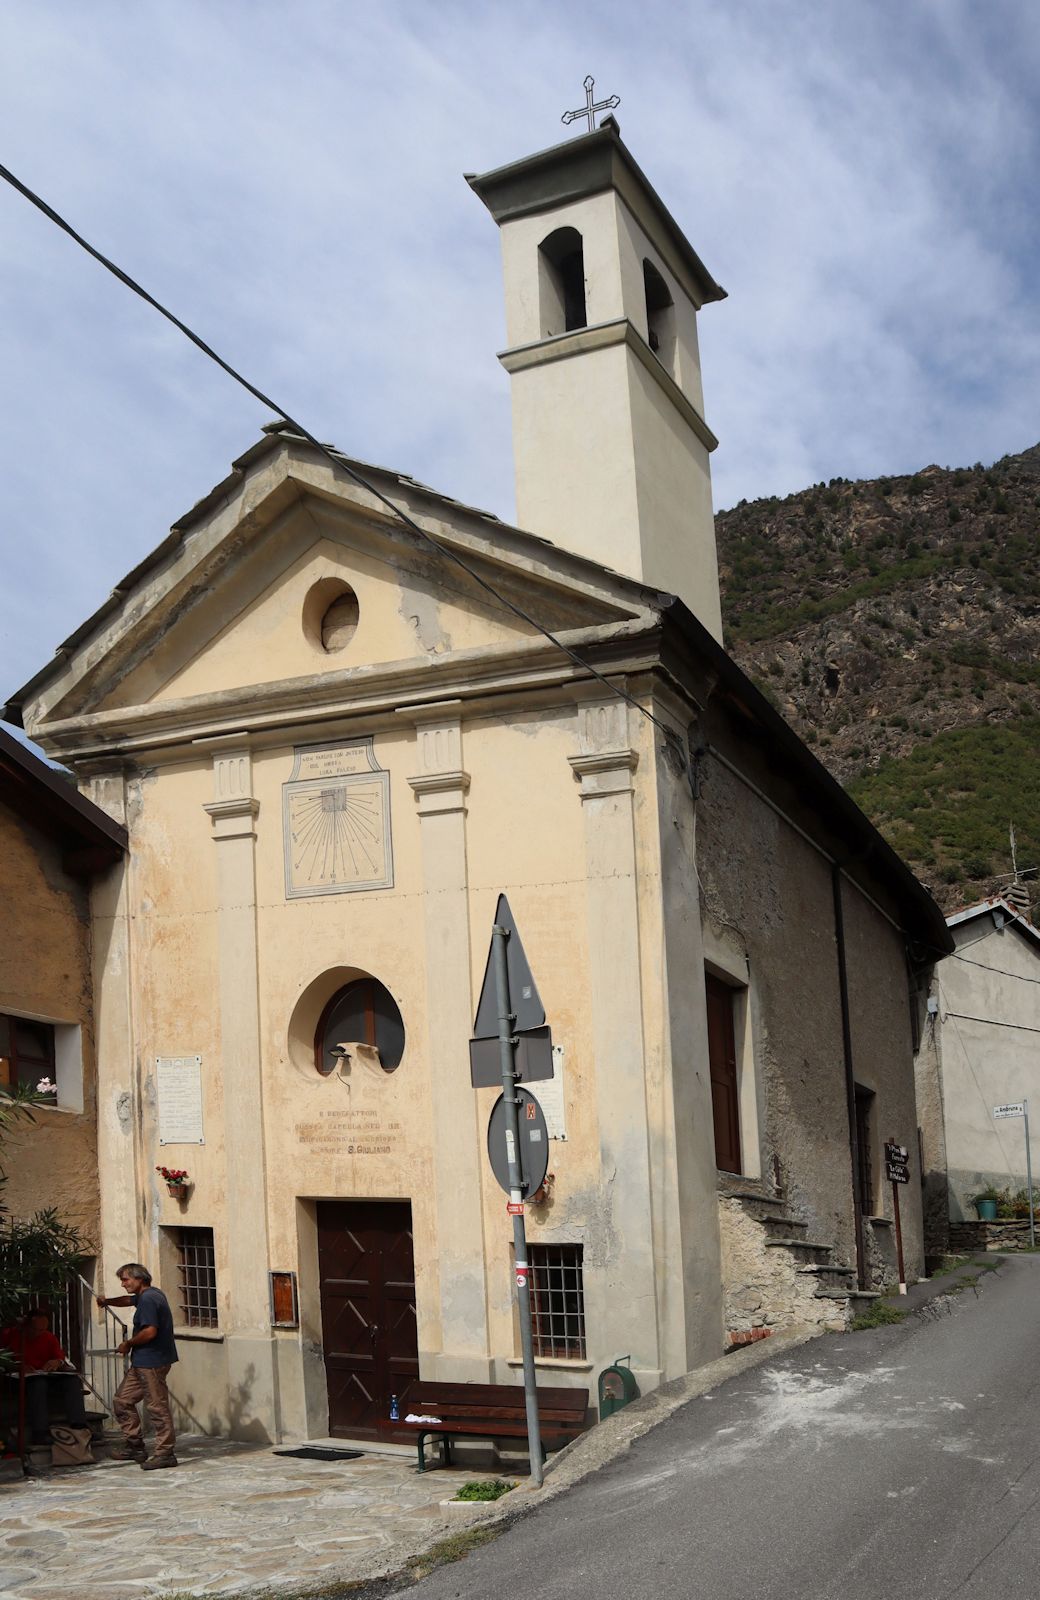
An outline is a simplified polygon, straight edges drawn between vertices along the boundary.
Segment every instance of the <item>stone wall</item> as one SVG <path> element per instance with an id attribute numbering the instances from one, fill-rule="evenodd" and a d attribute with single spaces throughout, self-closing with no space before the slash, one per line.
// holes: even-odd
<path id="1" fill-rule="evenodd" d="M 798 794 L 785 791 L 751 743 L 742 742 L 710 701 L 704 716 L 704 736 L 719 759 L 708 762 L 698 808 L 698 863 L 706 957 L 715 973 L 734 987 L 742 1168 L 737 1179 L 756 1181 L 768 1175 L 814 1240 L 830 1246 L 834 1262 L 849 1266 L 856 1262 L 855 1213 L 832 861 L 827 850 L 813 849 L 799 830 L 805 824 L 817 838 L 828 819 L 804 814 Z M 871 1096 L 867 1131 L 873 1180 L 869 1209 L 882 1219 L 874 1238 L 867 1227 L 867 1288 L 875 1288 L 895 1277 L 891 1186 L 884 1181 L 883 1145 L 888 1139 L 909 1149 L 911 1178 L 900 1198 L 907 1282 L 917 1281 L 924 1261 L 912 1046 L 904 941 L 884 905 L 885 885 L 867 878 L 862 893 L 846 871 L 840 881 L 847 970 L 852 1063 L 855 1079 Z M 783 814 L 757 797 L 748 782 L 775 797 Z"/>
<path id="2" fill-rule="evenodd" d="M 864 1239 L 867 1273 L 867 1285 L 870 1290 L 881 1291 L 898 1283 L 899 1279 L 896 1243 L 894 1235 L 894 1226 L 888 1218 L 880 1217 L 864 1218 Z"/>
<path id="3" fill-rule="evenodd" d="M 1021 1249 L 1029 1246 L 1029 1220 L 998 1219 L 993 1221 L 951 1222 L 949 1229 L 949 1240 L 951 1252 L 958 1253 L 985 1250 L 996 1251 Z"/>
<path id="4" fill-rule="evenodd" d="M 843 1331 L 845 1327 L 844 1302 L 816 1298 L 817 1277 L 799 1274 L 798 1268 L 806 1264 L 804 1258 L 788 1249 L 767 1246 L 768 1231 L 737 1197 L 719 1195 L 719 1208 L 724 1304 L 724 1324 L 729 1344 L 745 1343 L 747 1333 L 801 1325 Z"/>

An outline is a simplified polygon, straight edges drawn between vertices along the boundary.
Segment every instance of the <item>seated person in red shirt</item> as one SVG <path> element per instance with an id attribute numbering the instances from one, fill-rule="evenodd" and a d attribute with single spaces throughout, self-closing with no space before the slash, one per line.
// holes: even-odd
<path id="1" fill-rule="evenodd" d="M 59 1403 L 67 1424 L 73 1427 L 87 1427 L 82 1385 L 81 1380 L 69 1363 L 59 1341 L 51 1331 L 49 1312 L 36 1310 L 29 1313 L 20 1322 L 0 1332 L 0 1346 L 11 1352 L 20 1367 L 24 1357 L 27 1426 L 32 1443 L 47 1443 L 49 1439 L 49 1399 L 52 1394 Z"/>

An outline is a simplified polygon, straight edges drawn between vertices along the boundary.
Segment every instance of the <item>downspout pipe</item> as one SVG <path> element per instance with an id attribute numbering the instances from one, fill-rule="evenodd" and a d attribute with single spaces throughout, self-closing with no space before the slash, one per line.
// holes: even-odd
<path id="1" fill-rule="evenodd" d="M 857 1131 L 855 1081 L 853 1059 L 842 892 L 842 875 L 840 863 L 832 864 L 832 887 L 842 1031 L 842 1039 L 846 1086 L 856 1251 L 857 1281 L 860 1290 L 866 1288 L 866 1258 L 861 1197 L 861 1180 Z"/>

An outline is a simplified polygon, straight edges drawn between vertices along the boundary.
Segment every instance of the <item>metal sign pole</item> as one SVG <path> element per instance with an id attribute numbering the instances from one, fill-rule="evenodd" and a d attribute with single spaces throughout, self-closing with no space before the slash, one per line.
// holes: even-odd
<path id="1" fill-rule="evenodd" d="M 1035 1228 L 1033 1186 L 1032 1181 L 1029 1124 L 1028 1099 L 1023 1099 L 1023 1109 L 1027 1179 L 1027 1185 L 1029 1201 L 1030 1247 L 1035 1249 Z"/>
<path id="2" fill-rule="evenodd" d="M 516 1094 L 513 1026 L 515 1019 L 511 1009 L 507 954 L 508 929 L 495 924 L 492 935 L 495 987 L 498 1016 L 503 1099 L 506 1107 L 506 1144 L 511 1204 L 522 1209 L 523 1198 L 519 1156 L 519 1104 Z M 536 1488 L 542 1485 L 543 1466 L 532 1336 L 530 1294 L 524 1214 L 520 1209 L 513 1214 L 513 1233 L 531 1476 Z"/>
<path id="3" fill-rule="evenodd" d="M 892 1188 L 897 1255 L 898 1272 L 899 1276 L 899 1294 L 907 1294 L 903 1246 L 901 1227 L 899 1190 L 900 1186 L 898 1182 L 892 1181 Z"/>

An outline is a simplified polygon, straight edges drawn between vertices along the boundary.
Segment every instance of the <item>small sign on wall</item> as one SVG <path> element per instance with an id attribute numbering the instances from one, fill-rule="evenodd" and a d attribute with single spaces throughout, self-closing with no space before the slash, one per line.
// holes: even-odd
<path id="1" fill-rule="evenodd" d="M 159 1136 L 160 1145 L 185 1144 L 204 1145 L 203 1110 L 201 1073 L 201 1056 L 155 1057 Z"/>
<path id="2" fill-rule="evenodd" d="M 298 1327 L 299 1321 L 296 1272 L 271 1270 L 270 1275 L 270 1297 L 272 1326 L 280 1327 Z"/>
<path id="3" fill-rule="evenodd" d="M 564 1049 L 563 1045 L 553 1045 L 552 1052 L 554 1073 L 552 1079 L 538 1084 L 538 1100 L 544 1114 L 549 1140 L 566 1140 Z"/>

